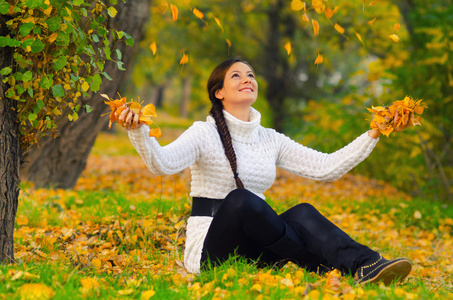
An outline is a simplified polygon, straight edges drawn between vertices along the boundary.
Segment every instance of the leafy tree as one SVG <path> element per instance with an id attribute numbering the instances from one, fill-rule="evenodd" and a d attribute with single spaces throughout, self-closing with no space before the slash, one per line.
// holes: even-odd
<path id="1" fill-rule="evenodd" d="M 121 52 L 115 49 L 115 44 L 122 40 L 131 45 L 133 40 L 127 33 L 105 27 L 108 17 L 114 17 L 117 13 L 116 8 L 99 1 L 28 0 L 12 1 L 1 0 L 0 5 L 0 49 L 1 53 L 0 70 L 1 77 L 0 90 L 0 144 L 1 154 L 0 175 L 2 179 L 0 185 L 0 262 L 14 262 L 13 241 L 14 221 L 18 203 L 19 166 L 24 153 L 35 147 L 40 139 L 47 136 L 56 136 L 59 122 L 66 118 L 72 121 L 77 120 L 82 110 L 91 110 L 90 106 L 81 101 L 81 97 L 87 97 L 89 91 L 97 93 L 102 82 L 102 77 L 111 78 L 105 71 L 105 61 L 110 60 L 121 66 Z M 116 0 L 112 0 L 111 4 L 116 4 Z"/>

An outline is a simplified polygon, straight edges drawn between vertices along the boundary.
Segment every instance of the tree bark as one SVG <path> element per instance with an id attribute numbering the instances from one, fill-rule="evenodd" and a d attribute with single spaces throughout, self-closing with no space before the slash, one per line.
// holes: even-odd
<path id="1" fill-rule="evenodd" d="M 19 125 L 16 118 L 17 104 L 16 100 L 11 100 L 5 97 L 5 93 L 9 87 L 7 83 L 3 83 L 3 76 L 0 75 L 0 263 L 7 263 L 14 262 L 14 223 L 18 205 L 19 187 L 19 171 L 21 152 L 20 154 L 19 135 Z M 0 47 L 0 70 L 4 68 L 12 65 L 12 58 L 13 52 L 11 48 L 7 47 Z M 6 36 L 8 32 L 3 14 L 0 18 L 0 36 Z"/>
<path id="2" fill-rule="evenodd" d="M 109 118 L 100 116 L 108 111 L 108 107 L 99 95 L 103 93 L 115 98 L 129 71 L 118 71 L 116 63 L 108 61 L 105 66 L 105 71 L 113 80 L 109 81 L 105 78 L 98 93 L 93 93 L 90 99 L 82 101 L 91 106 L 93 110 L 91 113 L 79 112 L 79 119 L 73 123 L 66 119 L 59 124 L 59 130 L 57 139 L 47 138 L 41 142 L 41 147 L 29 151 L 24 158 L 24 163 L 21 167 L 21 179 L 34 182 L 37 187 L 73 188 L 85 167 L 87 158 L 98 134 L 106 125 Z M 137 0 L 128 2 L 119 1 L 117 8 L 118 14 L 109 20 L 109 27 L 126 32 L 133 37 L 136 46 L 143 36 L 150 13 L 151 0 Z M 137 47 L 130 47 L 121 42 L 118 47 L 123 55 L 122 60 L 126 69 L 131 65 Z"/>
<path id="3" fill-rule="evenodd" d="M 279 0 L 269 8 L 267 15 L 269 23 L 269 32 L 265 54 L 267 57 L 265 67 L 262 71 L 268 85 L 266 95 L 267 100 L 272 111 L 273 128 L 282 133 L 284 129 L 283 122 L 288 113 L 285 111 L 284 100 L 289 96 L 293 76 L 289 64 L 288 58 L 283 55 L 282 50 L 282 37 L 286 37 L 292 40 L 294 33 L 294 29 L 296 25 L 292 19 L 285 11 L 286 1 Z"/>

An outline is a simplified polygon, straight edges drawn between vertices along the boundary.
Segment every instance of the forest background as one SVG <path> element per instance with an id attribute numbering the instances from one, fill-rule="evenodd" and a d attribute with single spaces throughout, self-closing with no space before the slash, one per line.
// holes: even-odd
<path id="1" fill-rule="evenodd" d="M 125 143 L 127 138 L 121 130 L 111 137 L 101 134 L 92 153 L 92 148 L 99 133 L 106 128 L 108 117 L 101 117 L 108 109 L 99 93 L 115 97 L 117 92 L 126 97 L 154 103 L 158 109 L 157 123 L 163 130 L 162 145 L 170 142 L 194 121 L 205 119 L 210 105 L 205 89 L 210 70 L 227 57 L 238 55 L 249 61 L 255 69 L 260 87 L 260 95 L 255 107 L 262 113 L 264 126 L 273 127 L 307 146 L 326 152 L 335 151 L 369 128 L 370 116 L 365 107 L 389 104 L 408 95 L 427 103 L 421 127 L 384 137 L 368 159 L 352 171 L 354 175 L 333 186 L 321 186 L 319 195 L 311 195 L 308 201 L 325 202 L 323 206 L 345 227 L 363 224 L 353 218 L 371 207 L 361 202 L 366 198 L 376 202 L 367 213 L 375 221 L 383 210 L 390 215 L 373 235 L 358 237 L 382 247 L 376 235 L 381 230 L 389 236 L 382 243 L 397 244 L 398 237 L 417 238 L 411 258 L 417 261 L 417 275 L 429 280 L 428 293 L 440 287 L 451 291 L 451 260 L 445 259 L 445 247 L 450 246 L 453 164 L 452 145 L 452 93 L 453 81 L 451 29 L 453 24 L 451 1 L 320 1 L 305 2 L 293 0 L 201 1 L 128 1 L 124 2 L 23 0 L 19 1 L 0 1 L 2 17 L 0 42 L 1 50 L 16 49 L 13 66 L 8 65 L 8 51 L 2 53 L 0 73 L 2 77 L 0 115 L 1 175 L 2 207 L 15 214 L 17 203 L 3 202 L 3 195 L 16 193 L 14 176 L 5 175 L 5 160 L 13 151 L 1 134 L 15 131 L 3 130 L 6 99 L 18 100 L 22 152 L 19 156 L 22 196 L 15 225 L 18 230 L 15 252 L 20 265 L 3 268 L 6 295 L 15 294 L 28 281 L 58 282 L 51 287 L 62 297 L 69 294 L 58 285 L 73 285 L 82 296 L 108 294 L 98 283 L 112 278 L 91 276 L 116 267 L 136 278 L 134 259 L 146 259 L 153 270 L 170 268 L 171 277 L 149 279 L 154 287 L 146 294 L 140 282 L 125 281 L 115 288 L 119 294 L 150 296 L 159 284 L 184 285 L 184 292 L 213 295 L 225 293 L 226 284 L 218 293 L 209 290 L 216 281 L 208 275 L 197 280 L 183 272 L 178 261 L 180 253 L 170 254 L 165 251 L 180 249 L 187 202 L 175 204 L 174 198 L 187 196 L 187 185 L 182 184 L 179 177 L 188 180 L 185 173 L 160 182 L 159 189 L 142 184 L 145 178 L 134 177 L 116 155 L 133 152 Z M 290 266 L 277 275 L 253 269 L 244 271 L 256 275 L 247 282 L 246 292 L 254 297 L 276 282 L 286 287 L 308 275 L 286 276 L 295 266 Z M 295 202 L 286 192 L 300 188 L 288 174 L 280 174 L 275 188 L 284 200 L 282 206 Z M 44 271 L 46 264 L 55 261 L 78 268 L 82 271 L 56 278 Z M 325 282 L 329 296 L 332 289 L 345 298 L 360 294 L 360 290 L 336 286 Z M 158 249 L 165 255 L 164 266 L 155 263 L 156 253 L 137 252 L 137 246 Z M 136 200 L 147 192 L 160 200 L 151 205 Z M 306 295 L 321 285 L 311 284 L 290 294 Z M 229 280 L 245 277 L 227 268 L 222 276 Z M 91 7 L 96 18 L 87 22 L 77 14 L 86 15 Z M 399 296 L 412 298 L 413 281 Z M 365 193 L 345 193 L 355 185 L 366 189 Z M 90 29 L 85 32 L 70 24 L 75 20 Z M 18 39 L 10 34 L 11 24 L 17 24 Z M 111 250 L 115 255 L 93 254 L 99 250 Z M 2 224 L 11 223 L 1 209 Z M 123 184 L 116 175 L 127 172 Z M 360 209 L 343 197 L 360 202 Z M 51 107 L 52 102 L 63 103 L 67 106 Z M 387 231 L 396 224 L 402 231 Z M 434 267 L 439 261 L 445 264 L 440 270 Z M 15 14 L 28 16 L 10 21 Z M 110 172 L 108 178 L 100 177 L 103 171 Z M 29 9 L 14 9 L 24 3 Z M 383 289 L 377 295 L 393 293 Z M 85 51 L 80 57 L 68 55 Z M 435 242 L 431 250 L 422 248 Z M 397 208 L 391 207 L 392 200 L 399 204 Z M 107 191 L 106 197 L 99 200 L 100 194 Z M 339 207 L 335 199 L 344 201 Z M 105 215 L 92 212 L 93 208 Z"/>

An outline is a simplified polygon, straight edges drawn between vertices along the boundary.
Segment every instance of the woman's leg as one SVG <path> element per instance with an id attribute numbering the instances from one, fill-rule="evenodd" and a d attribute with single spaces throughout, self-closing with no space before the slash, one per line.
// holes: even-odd
<path id="1" fill-rule="evenodd" d="M 271 265 L 283 260 L 291 260 L 312 271 L 321 271 L 321 266 L 327 263 L 318 255 L 310 252 L 305 242 L 296 232 L 293 227 L 289 226 L 265 201 L 246 189 L 239 189 L 230 193 L 219 208 L 208 231 L 204 244 L 202 256 L 202 263 L 209 259 L 213 262 L 226 260 L 230 255 L 235 254 L 254 260 L 260 258 L 260 261 Z"/>
<path id="2" fill-rule="evenodd" d="M 320 256 L 325 260 L 329 267 L 336 268 L 344 272 L 356 273 L 357 268 L 371 261 L 375 261 L 379 258 L 379 254 L 367 247 L 358 243 L 341 230 L 334 224 L 326 218 L 317 210 L 311 205 L 307 203 L 303 203 L 293 207 L 279 216 L 289 225 L 294 228 L 297 233 L 306 243 L 311 252 Z"/>

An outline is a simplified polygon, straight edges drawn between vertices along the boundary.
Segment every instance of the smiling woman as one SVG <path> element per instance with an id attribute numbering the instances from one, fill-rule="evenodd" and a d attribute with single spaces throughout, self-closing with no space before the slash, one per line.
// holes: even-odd
<path id="1" fill-rule="evenodd" d="M 187 236 L 184 257 L 186 270 L 196 273 L 209 265 L 222 263 L 232 255 L 238 255 L 265 265 L 278 265 L 289 260 L 308 270 L 322 273 L 336 268 L 344 273 L 355 274 L 356 283 L 381 282 L 386 284 L 406 278 L 411 269 L 411 263 L 405 258 L 386 260 L 378 253 L 356 242 L 308 203 L 301 203 L 278 215 L 265 201 L 264 192 L 272 186 L 276 176 L 276 166 L 305 178 L 330 182 L 341 177 L 366 158 L 377 144 L 380 133 L 372 130 L 364 133 L 342 149 L 331 154 L 322 153 L 306 147 L 273 130 L 260 126 L 261 114 L 251 106 L 257 100 L 258 88 L 253 69 L 248 63 L 239 58 L 232 58 L 221 63 L 211 74 L 207 87 L 212 106 L 206 122 L 196 122 L 177 139 L 165 147 L 160 146 L 156 139 L 148 136 L 149 128 L 141 124 L 137 115 L 126 107 L 117 118 L 122 122 L 126 122 L 131 142 L 139 153 L 150 171 L 156 174 L 174 174 L 190 167 L 192 177 L 190 194 L 193 199 L 192 212 L 187 224 Z"/>

